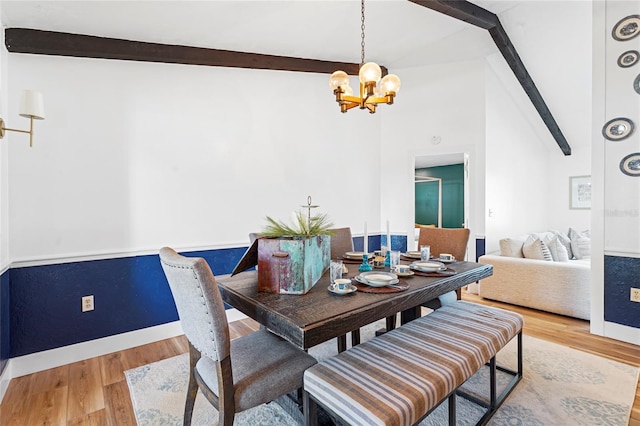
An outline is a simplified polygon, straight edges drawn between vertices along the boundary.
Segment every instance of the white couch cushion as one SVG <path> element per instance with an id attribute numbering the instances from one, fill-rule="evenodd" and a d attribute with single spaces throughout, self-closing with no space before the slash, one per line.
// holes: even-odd
<path id="1" fill-rule="evenodd" d="M 570 227 L 569 232 L 569 237 L 571 240 L 571 247 L 573 255 L 577 259 L 583 259 L 590 258 L 590 233 L 588 230 L 581 233 L 579 233 Z"/>
<path id="2" fill-rule="evenodd" d="M 511 257 L 522 258 L 524 257 L 522 249 L 523 248 L 524 240 L 508 238 L 504 238 L 499 241 L 500 249 L 500 253 L 502 256 Z"/>
<path id="3" fill-rule="evenodd" d="M 551 240 L 546 243 L 549 250 L 554 261 L 561 262 L 565 262 L 569 261 L 568 253 L 566 248 L 556 235 Z"/>
<path id="4" fill-rule="evenodd" d="M 549 261 L 554 261 L 548 247 L 536 236 L 532 234 L 524 242 L 522 250 L 525 258 Z"/>
<path id="5" fill-rule="evenodd" d="M 571 259 L 574 257 L 571 246 L 571 239 L 566 234 L 556 230 L 553 230 L 554 235 L 558 238 L 558 241 L 564 245 L 567 251 L 568 258 Z"/>

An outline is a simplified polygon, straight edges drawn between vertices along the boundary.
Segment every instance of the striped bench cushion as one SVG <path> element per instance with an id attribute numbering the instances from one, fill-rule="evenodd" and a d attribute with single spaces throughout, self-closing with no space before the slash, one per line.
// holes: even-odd
<path id="1" fill-rule="evenodd" d="M 520 331 L 523 325 L 523 318 L 518 314 L 504 310 L 461 301 L 457 301 L 411 322 L 341 353 L 310 368 L 304 373 L 304 390 L 322 406 L 352 425 L 413 425 L 486 363 Z"/>

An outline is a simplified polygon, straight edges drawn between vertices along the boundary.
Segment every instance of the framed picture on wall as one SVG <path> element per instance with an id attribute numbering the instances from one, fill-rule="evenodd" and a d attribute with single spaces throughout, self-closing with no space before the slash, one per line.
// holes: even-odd
<path id="1" fill-rule="evenodd" d="M 570 209 L 591 209 L 591 176 L 574 176 L 570 178 Z"/>

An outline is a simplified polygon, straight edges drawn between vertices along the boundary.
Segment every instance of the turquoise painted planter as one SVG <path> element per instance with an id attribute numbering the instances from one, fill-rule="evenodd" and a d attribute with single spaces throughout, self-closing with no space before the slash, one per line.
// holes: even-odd
<path id="1" fill-rule="evenodd" d="M 287 294 L 305 294 L 316 284 L 325 271 L 329 268 L 330 260 L 330 236 L 323 235 L 304 238 L 263 238 L 258 241 L 258 291 Z"/>

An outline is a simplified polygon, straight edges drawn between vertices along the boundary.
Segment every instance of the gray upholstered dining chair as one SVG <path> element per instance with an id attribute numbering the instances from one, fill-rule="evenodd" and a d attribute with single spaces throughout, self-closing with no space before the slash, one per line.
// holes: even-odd
<path id="1" fill-rule="evenodd" d="M 185 257 L 165 246 L 159 253 L 162 267 L 167 278 L 190 349 L 190 374 L 184 414 L 184 425 L 190 425 L 195 399 L 199 388 L 205 397 L 219 412 L 219 425 L 232 425 L 236 413 L 263 404 L 302 387 L 304 371 L 316 363 L 315 358 L 281 338 L 263 329 L 231 341 L 224 305 L 211 269 L 204 259 Z"/>

